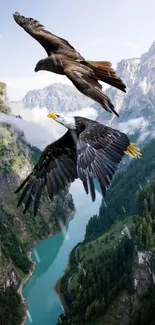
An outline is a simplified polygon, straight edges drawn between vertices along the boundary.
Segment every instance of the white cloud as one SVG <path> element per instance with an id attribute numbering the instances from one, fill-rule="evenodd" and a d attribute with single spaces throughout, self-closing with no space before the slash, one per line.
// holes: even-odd
<path id="1" fill-rule="evenodd" d="M 138 141 L 139 143 L 143 143 L 148 136 L 150 136 L 150 131 L 145 131 L 147 132 L 142 133 L 139 138 Z"/>
<path id="2" fill-rule="evenodd" d="M 98 114 L 96 110 L 95 109 L 91 107 L 86 107 L 88 108 L 84 108 L 80 110 L 76 111 L 70 113 L 69 115 L 78 116 L 86 117 L 91 119 L 94 120 L 95 120 Z"/>
<path id="3" fill-rule="evenodd" d="M 130 135 L 130 134 L 134 134 L 136 132 L 134 131 L 140 130 L 144 132 L 147 129 L 149 122 L 147 121 L 142 117 L 138 118 L 128 120 L 130 121 L 120 123 L 119 126 L 119 130 Z"/>
<path id="4" fill-rule="evenodd" d="M 10 115 L 9 116 L 4 114 L 0 113 L 0 122 L 4 122 L 9 123 L 13 126 L 21 131 L 23 131 L 26 139 L 30 144 L 36 146 L 42 150 L 50 143 L 62 136 L 66 132 L 66 128 L 60 124 L 51 119 L 47 118 L 48 111 L 45 107 L 41 109 L 36 107 L 32 109 L 24 108 L 13 108 L 11 112 L 15 115 L 21 114 L 20 115 L 24 119 L 20 119 Z M 73 112 L 68 115 L 88 117 L 88 118 L 95 119 L 98 113 L 92 108 L 83 108 L 82 110 Z"/>
<path id="5" fill-rule="evenodd" d="M 28 143 L 37 147 L 43 150 L 45 147 L 47 145 L 53 141 L 57 138 L 57 133 L 56 128 L 51 125 L 55 122 L 51 120 L 51 124 L 50 127 L 45 127 L 38 123 L 32 122 L 28 122 L 24 120 L 16 118 L 12 116 L 8 116 L 4 114 L 0 113 L 0 122 L 8 123 L 12 125 L 14 128 L 24 132 L 25 137 Z"/>
<path id="6" fill-rule="evenodd" d="M 64 84 L 68 84 L 72 85 L 71 81 L 65 76 L 58 75 L 53 73 L 40 71 L 39 73 L 32 77 L 1 77 L 1 81 L 5 82 L 7 85 L 7 90 L 8 96 L 10 101 L 14 101 L 21 100 L 25 95 L 28 91 L 45 87 L 55 82 L 59 82 Z"/>

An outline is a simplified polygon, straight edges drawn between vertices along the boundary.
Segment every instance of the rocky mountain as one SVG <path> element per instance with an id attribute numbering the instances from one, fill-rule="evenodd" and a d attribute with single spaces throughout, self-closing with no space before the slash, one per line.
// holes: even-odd
<path id="1" fill-rule="evenodd" d="M 110 97 L 120 115 L 119 119 L 116 117 L 107 116 L 106 112 L 101 112 L 98 117 L 97 120 L 103 123 L 107 123 L 114 127 L 118 128 L 130 135 L 134 133 L 134 137 L 141 142 L 155 136 L 155 68 L 155 42 L 153 42 L 149 50 L 145 53 L 139 58 L 124 60 L 118 63 L 117 68 L 117 72 L 119 75 L 125 82 L 127 86 L 127 92 L 128 93 L 124 94 L 117 90 L 111 87 L 106 90 L 106 94 Z M 96 109 L 96 103 L 95 106 Z"/>
<path id="2" fill-rule="evenodd" d="M 31 211 L 24 216 L 22 212 L 24 205 L 20 208 L 17 208 L 17 202 L 18 196 L 14 194 L 15 189 L 28 174 L 40 156 L 41 151 L 27 143 L 22 132 L 19 129 L 15 128 L 7 122 L 0 124 L 0 299 L 4 307 L 0 313 L 0 324 L 20 324 L 23 316 L 23 309 L 20 298 L 17 293 L 21 280 L 27 277 L 32 266 L 31 262 L 27 255 L 27 249 L 36 242 L 60 230 L 59 222 L 56 217 L 61 214 L 62 223 L 65 224 L 74 208 L 72 198 L 67 188 L 61 192 L 51 201 L 45 195 L 42 198 L 39 211 L 36 217 L 34 218 Z M 0 82 L 0 102 L 3 108 L 7 108 L 6 101 L 6 85 Z M 6 322 L 8 310 L 14 322 L 9 319 Z M 8 109 L 2 112 L 8 115 Z M 15 299 L 14 309 L 11 307 Z"/>
<path id="3" fill-rule="evenodd" d="M 68 112 L 78 110 L 85 107 L 89 107 L 93 102 L 92 100 L 85 96 L 80 93 L 75 87 L 63 84 L 57 83 L 55 83 L 42 89 L 36 89 L 28 92 L 25 96 L 22 101 L 17 102 L 13 102 L 11 103 L 11 107 L 18 106 L 16 107 L 28 108 L 32 108 L 37 107 L 41 108 L 45 107 L 49 110 L 60 112 Z"/>
<path id="4" fill-rule="evenodd" d="M 99 105 L 80 93 L 75 87 L 58 83 L 49 86 L 42 89 L 29 91 L 25 96 L 21 102 L 11 102 L 12 107 L 32 108 L 37 107 L 51 109 L 58 112 L 70 112 L 78 110 L 85 107 L 93 107 L 98 113 L 97 120 L 105 124 L 108 124 L 125 132 L 132 136 L 134 133 L 134 139 L 139 140 L 140 143 L 155 136 L 155 88 L 155 43 L 154 41 L 148 51 L 139 58 L 128 59 L 120 61 L 117 65 L 117 74 L 123 79 L 127 86 L 127 93 L 125 94 L 111 86 L 104 91 L 111 99 L 120 115 L 119 119 L 103 110 Z"/>

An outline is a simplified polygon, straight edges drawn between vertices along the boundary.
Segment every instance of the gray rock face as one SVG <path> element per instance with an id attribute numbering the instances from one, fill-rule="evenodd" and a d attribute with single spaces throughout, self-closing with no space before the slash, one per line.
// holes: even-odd
<path id="1" fill-rule="evenodd" d="M 155 136 L 155 42 L 153 42 L 149 50 L 139 58 L 137 58 L 122 60 L 118 63 L 116 71 L 126 84 L 127 88 L 126 94 L 113 87 L 110 87 L 104 91 L 111 99 L 117 112 L 119 112 L 120 117 L 118 118 L 102 109 L 100 105 L 80 93 L 75 87 L 56 83 L 54 84 L 39 90 L 32 90 L 27 93 L 22 101 L 11 103 L 11 106 L 30 108 L 38 107 L 41 108 L 45 107 L 49 110 L 53 110 L 59 112 L 72 112 L 87 107 L 92 107 L 96 109 L 98 113 L 97 120 L 102 123 L 110 125 L 113 127 L 125 132 L 140 143 L 146 141 Z"/>
<path id="2" fill-rule="evenodd" d="M 119 112 L 120 117 L 118 118 L 109 114 L 109 116 L 101 111 L 97 119 L 99 121 L 106 124 L 107 123 L 113 127 L 118 128 L 123 131 L 131 135 L 135 134 L 135 138 L 140 142 L 147 140 L 155 136 L 155 43 L 154 41 L 149 50 L 138 59 L 137 58 L 126 60 L 122 60 L 117 66 L 117 72 L 119 76 L 123 79 L 127 86 L 127 93 L 125 94 L 111 87 L 106 90 L 106 94 L 110 97 L 116 108 L 117 112 Z"/>
<path id="3" fill-rule="evenodd" d="M 54 84 L 46 87 L 42 89 L 29 91 L 25 96 L 22 101 L 18 102 L 12 102 L 10 106 L 19 105 L 22 107 L 28 108 L 32 108 L 37 107 L 41 108 L 45 107 L 49 110 L 51 110 L 59 112 L 66 112 L 78 110 L 85 107 L 89 107 L 93 102 L 92 100 L 85 96 L 80 93 L 75 87 L 63 84 L 58 83 L 54 83 Z"/>

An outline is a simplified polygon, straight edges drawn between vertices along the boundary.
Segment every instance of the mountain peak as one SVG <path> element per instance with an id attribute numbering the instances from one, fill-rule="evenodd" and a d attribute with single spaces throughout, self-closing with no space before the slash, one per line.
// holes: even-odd
<path id="1" fill-rule="evenodd" d="M 149 59 L 153 57 L 155 57 L 155 41 L 153 41 L 153 42 L 148 50 L 148 51 L 143 54 L 142 53 L 141 60 L 142 62 L 143 60 L 143 62 L 148 60 Z"/>
<path id="2" fill-rule="evenodd" d="M 12 108 L 17 105 L 26 108 L 33 108 L 37 107 L 41 108 L 45 107 L 50 110 L 52 109 L 53 110 L 59 112 L 69 112 L 79 110 L 86 107 L 90 107 L 93 102 L 90 98 L 87 97 L 82 94 L 74 87 L 70 85 L 58 83 L 56 82 L 51 85 L 47 86 L 42 89 L 35 89 L 28 92 L 25 96 L 22 101 L 18 102 L 15 102 L 11 103 Z"/>
<path id="3" fill-rule="evenodd" d="M 155 55 L 155 42 L 154 40 L 150 47 L 148 51 L 148 53 Z"/>

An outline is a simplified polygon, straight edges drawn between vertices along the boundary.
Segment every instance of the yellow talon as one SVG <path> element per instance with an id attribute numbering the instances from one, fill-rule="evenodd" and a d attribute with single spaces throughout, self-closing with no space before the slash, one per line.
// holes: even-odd
<path id="1" fill-rule="evenodd" d="M 132 157 L 133 158 L 140 158 L 142 155 L 140 151 L 140 148 L 136 146 L 136 144 L 132 142 L 131 141 L 129 145 L 126 150 L 125 152 L 124 150 L 124 153 Z"/>

